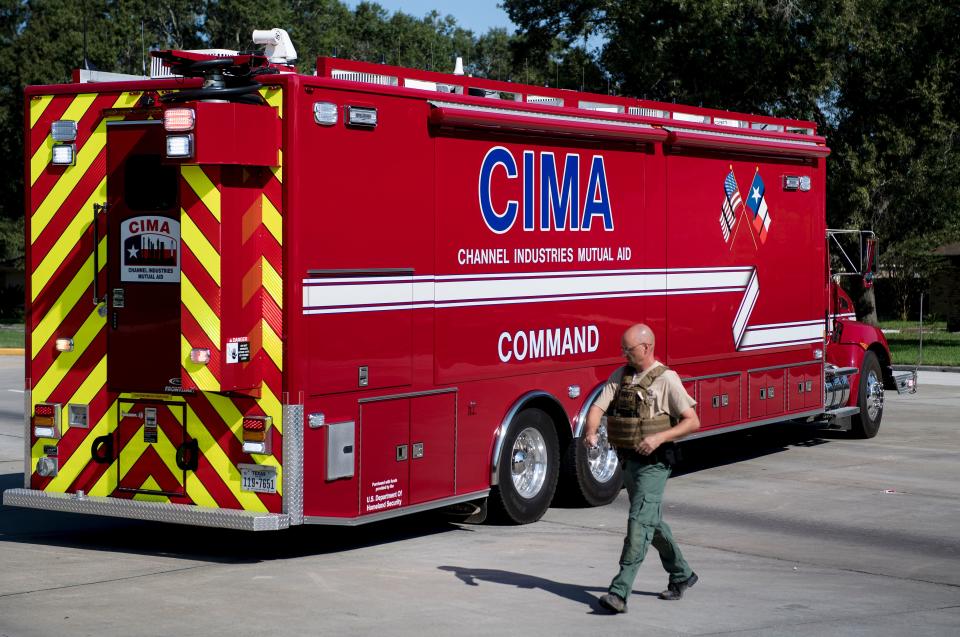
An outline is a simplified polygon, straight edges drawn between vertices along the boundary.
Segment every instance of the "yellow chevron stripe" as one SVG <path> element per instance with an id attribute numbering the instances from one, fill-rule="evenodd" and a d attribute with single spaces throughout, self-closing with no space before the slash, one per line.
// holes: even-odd
<path id="1" fill-rule="evenodd" d="M 282 149 L 278 149 L 278 165 L 275 167 L 271 167 L 270 169 L 274 176 L 278 181 L 282 183 L 282 174 L 283 156 Z"/>
<path id="2" fill-rule="evenodd" d="M 186 486 L 187 494 L 194 504 L 204 507 L 213 508 L 218 508 L 219 506 L 200 479 L 195 475 L 188 474 Z M 196 438 L 196 434 L 195 429 L 203 427 L 202 423 L 197 423 L 193 425 L 187 424 L 187 434 L 188 438 Z M 171 412 L 176 420 L 182 425 L 184 425 L 181 415 L 180 410 L 172 409 Z"/>
<path id="3" fill-rule="evenodd" d="M 263 348 L 274 362 L 278 369 L 282 371 L 282 341 L 265 320 L 261 319 L 262 328 Z"/>
<path id="4" fill-rule="evenodd" d="M 260 93 L 266 100 L 268 104 L 276 109 L 278 115 L 282 120 L 283 114 L 283 104 L 281 87 L 273 86 L 269 86 L 260 89 Z"/>
<path id="5" fill-rule="evenodd" d="M 182 487 L 183 481 L 183 471 L 176 466 L 176 448 L 160 427 L 157 428 L 157 443 L 148 443 L 144 441 L 144 428 L 142 424 L 118 455 L 120 481 L 122 482 L 126 475 L 136 464 L 147 449 L 152 445 L 164 464 Z"/>
<path id="6" fill-rule="evenodd" d="M 51 160 L 52 156 L 51 150 L 53 143 L 52 135 L 48 133 L 47 138 L 31 159 L 31 185 L 33 185 Z M 79 121 L 84 115 L 98 96 L 97 94 L 79 94 L 72 101 L 60 119 L 67 120 Z M 65 169 L 64 177 L 70 171 L 71 167 Z M 78 155 L 77 164 L 80 161 Z"/>
<path id="7" fill-rule="evenodd" d="M 31 218 L 31 243 L 35 242 L 66 198 L 89 168 L 106 143 L 106 121 L 120 118 L 116 116 L 111 116 L 100 121 L 93 133 L 77 152 L 75 165 L 65 168 L 63 173 Z M 97 96 L 78 95 L 65 114 L 63 119 L 80 119 L 80 117 L 68 116 L 76 103 L 78 110 L 81 106 L 85 111 L 89 104 L 83 107 L 83 102 L 77 102 L 82 97 L 90 97 L 90 103 Z M 122 107 L 129 104 L 133 94 L 124 92 L 114 103 L 114 107 Z M 31 184 L 36 181 L 38 173 L 32 175 Z"/>
<path id="8" fill-rule="evenodd" d="M 196 194 L 218 222 L 221 220 L 221 193 L 205 174 L 200 166 L 189 166 L 185 165 L 181 167 L 181 174 Z"/>
<path id="9" fill-rule="evenodd" d="M 243 417 L 232 400 L 231 398 L 218 394 L 208 394 L 206 396 L 211 404 L 238 440 L 242 441 L 242 423 Z M 274 456 L 253 455 L 258 459 L 258 464 L 276 467 L 278 468 L 278 493 L 280 493 L 281 477 L 279 472 L 280 464 Z"/>
<path id="10" fill-rule="evenodd" d="M 36 152 L 31 159 L 30 165 L 31 183 L 31 187 L 36 181 L 50 162 L 52 158 L 52 150 L 54 142 L 52 136 L 48 134 L 43 143 L 38 148 Z M 69 167 L 64 170 L 70 170 Z"/>
<path id="11" fill-rule="evenodd" d="M 282 406 L 279 400 L 273 393 L 267 383 L 262 383 L 261 388 L 261 397 L 257 402 L 266 415 L 270 416 L 273 420 L 273 425 L 282 436 L 283 432 L 283 417 Z"/>
<path id="12" fill-rule="evenodd" d="M 220 349 L 220 322 L 219 318 L 185 275 L 181 272 L 181 296 L 183 304 L 194 318 L 215 347 Z"/>
<path id="13" fill-rule="evenodd" d="M 219 391 L 220 387 L 219 383 L 207 366 L 205 365 L 194 363 L 190 360 L 190 353 L 192 346 L 181 333 L 181 363 L 184 369 L 199 389 L 207 391 Z"/>
<path id="14" fill-rule="evenodd" d="M 105 327 L 106 323 L 105 317 L 101 317 L 95 307 L 74 336 L 74 351 L 61 352 L 34 387 L 38 402 L 41 402 L 53 392 L 93 340 L 96 335 Z"/>
<path id="15" fill-rule="evenodd" d="M 31 275 L 31 299 L 35 300 L 43 289 L 47 285 L 59 266 L 63 263 L 65 257 L 89 230 L 93 219 L 92 210 L 93 202 L 106 201 L 106 178 L 104 178 L 75 216 L 73 220 Z"/>
<path id="16" fill-rule="evenodd" d="M 60 468 L 57 476 L 53 478 L 46 488 L 47 491 L 64 493 L 90 461 L 89 446 L 85 442 L 76 452 L 72 454 Z M 116 422 L 115 418 L 116 414 L 117 402 L 115 401 L 94 426 L 85 440 L 91 441 L 114 430 Z M 112 466 L 98 481 L 97 485 L 88 492 L 92 495 L 106 495 L 114 489 L 110 484 L 110 477 L 115 483 L 116 471 Z M 36 460 L 42 452 L 42 447 L 34 447 L 34 471 Z M 100 484 L 100 490 L 96 491 L 96 486 Z"/>
<path id="17" fill-rule="evenodd" d="M 93 256 L 90 255 L 61 295 L 51 307 L 33 332 L 32 339 L 31 358 L 35 358 L 69 313 L 81 299 L 81 297 L 90 285 L 92 281 Z M 98 251 L 99 265 L 100 271 L 104 268 L 106 260 L 106 237 L 100 241 Z"/>
<path id="18" fill-rule="evenodd" d="M 201 426 L 191 433 L 198 441 L 199 447 L 204 456 L 240 503 L 243 509 L 262 512 L 266 512 L 266 507 L 255 493 L 240 490 L 240 472 L 206 428 Z M 188 418 L 189 422 L 201 423 L 199 416 L 188 406 Z M 281 482 L 278 474 L 278 488 Z"/>
<path id="19" fill-rule="evenodd" d="M 32 129 L 43 113 L 52 101 L 54 97 L 53 95 L 47 95 L 43 96 L 36 96 L 32 97 L 29 105 L 30 127 Z"/>
<path id="20" fill-rule="evenodd" d="M 170 499 L 166 496 L 155 494 L 136 493 L 133 497 L 134 500 L 157 502 L 165 502 L 169 503 Z M 148 476 L 144 483 L 138 488 L 145 490 L 152 490 L 157 491 L 161 490 L 158 483 L 154 480 L 152 476 Z"/>
<path id="21" fill-rule="evenodd" d="M 274 206 L 270 200 L 266 195 L 262 195 L 262 221 L 264 225 L 277 242 L 282 247 L 282 218 L 279 212 Z"/>
<path id="22" fill-rule="evenodd" d="M 221 286 L 221 267 L 220 256 L 218 252 L 203 234 L 186 212 L 181 208 L 181 240 L 194 254 L 217 285 Z"/>
<path id="23" fill-rule="evenodd" d="M 261 271 L 262 285 L 273 299 L 276 303 L 278 307 L 282 309 L 282 280 L 280 276 L 265 257 L 261 257 L 262 267 Z"/>
<path id="24" fill-rule="evenodd" d="M 70 403 L 89 404 L 100 390 L 106 384 L 106 357 L 104 357 L 88 375 L 82 384 L 68 401 Z M 69 486 L 84 467 L 84 463 L 75 464 L 75 473 L 68 475 L 66 466 L 60 470 L 54 481 L 64 482 L 62 490 Z M 49 444 L 48 440 L 40 439 L 33 445 L 31 454 L 34 460 L 44 455 L 44 445 Z M 62 424 L 62 433 L 64 436 L 69 428 L 67 422 L 66 409 L 64 409 Z M 74 456 L 83 455 L 82 453 L 75 453 Z"/>

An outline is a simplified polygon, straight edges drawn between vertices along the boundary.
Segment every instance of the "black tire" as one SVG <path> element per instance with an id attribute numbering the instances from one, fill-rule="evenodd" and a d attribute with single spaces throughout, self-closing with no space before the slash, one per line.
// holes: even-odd
<path id="1" fill-rule="evenodd" d="M 872 438 L 877 435 L 883 414 L 883 378 L 879 362 L 875 352 L 867 351 L 863 357 L 858 386 L 858 404 L 860 412 L 851 419 L 851 433 L 856 437 L 865 439 Z"/>
<path id="2" fill-rule="evenodd" d="M 623 485 L 622 473 L 613 447 L 602 447 L 597 458 L 593 460 L 594 468 L 590 464 L 590 455 L 581 438 L 574 438 L 565 451 L 561 469 L 561 490 L 565 503 L 575 506 L 602 506 L 610 503 L 617 497 Z M 600 476 L 594 474 L 595 470 Z"/>
<path id="3" fill-rule="evenodd" d="M 492 521 L 503 523 L 526 524 L 539 520 L 549 508 L 555 491 L 559 472 L 559 448 L 555 426 L 549 415 L 540 409 L 528 408 L 519 412 L 511 424 L 501 448 L 498 471 L 498 485 L 491 490 L 489 501 L 489 514 Z M 527 485 L 527 493 L 522 493 L 514 479 L 516 470 L 521 486 L 523 477 L 533 477 Z"/>

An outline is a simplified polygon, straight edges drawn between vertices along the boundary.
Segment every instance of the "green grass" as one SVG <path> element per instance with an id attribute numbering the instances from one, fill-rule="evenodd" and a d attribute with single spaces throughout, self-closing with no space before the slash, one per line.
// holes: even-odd
<path id="1" fill-rule="evenodd" d="M 923 327 L 923 341 L 922 360 L 920 360 L 919 346 L 920 342 L 920 331 L 918 322 L 898 321 L 883 321 L 880 326 L 886 330 L 900 330 L 899 333 L 885 333 L 891 352 L 894 365 L 914 365 L 918 364 L 938 366 L 960 366 L 960 332 L 946 332 L 944 321 L 925 323 Z"/>
<path id="2" fill-rule="evenodd" d="M 0 324 L 0 348 L 24 348 L 24 324 Z"/>

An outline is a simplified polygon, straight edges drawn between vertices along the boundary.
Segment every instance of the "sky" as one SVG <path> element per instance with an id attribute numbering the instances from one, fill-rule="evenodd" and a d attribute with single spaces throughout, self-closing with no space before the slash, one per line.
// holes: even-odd
<path id="1" fill-rule="evenodd" d="M 482 34 L 491 28 L 505 28 L 511 34 L 517 29 L 510 20 L 505 10 L 497 6 L 501 0 L 373 0 L 391 13 L 398 11 L 420 18 L 435 8 L 442 15 L 452 15 L 460 26 L 473 31 L 476 36 Z M 353 10 L 360 0 L 341 0 Z"/>

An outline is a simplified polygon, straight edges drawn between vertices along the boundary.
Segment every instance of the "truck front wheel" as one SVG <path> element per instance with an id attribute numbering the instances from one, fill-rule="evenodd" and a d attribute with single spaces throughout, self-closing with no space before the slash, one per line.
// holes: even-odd
<path id="1" fill-rule="evenodd" d="M 858 391 L 858 404 L 860 412 L 852 418 L 852 433 L 859 438 L 873 438 L 878 432 L 883 412 L 884 394 L 883 379 L 878 359 L 874 352 L 867 351 L 864 356 L 861 368 Z"/>
<path id="2" fill-rule="evenodd" d="M 500 452 L 498 472 L 498 484 L 491 492 L 489 500 L 491 517 L 498 521 L 519 524 L 531 523 L 540 519 L 549 508 L 556 487 L 559 468 L 559 445 L 554 425 L 549 415 L 540 409 L 528 408 L 519 413 L 508 431 Z"/>

